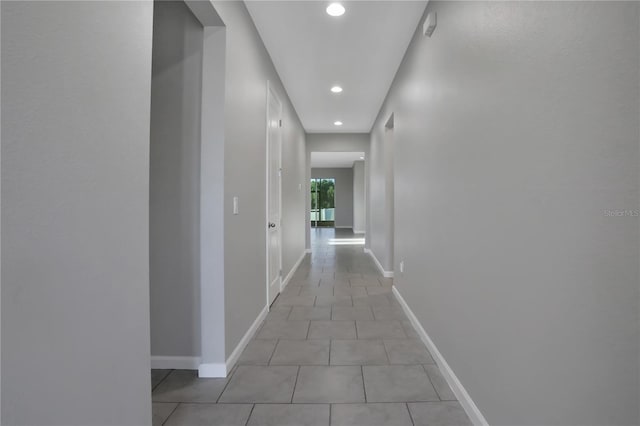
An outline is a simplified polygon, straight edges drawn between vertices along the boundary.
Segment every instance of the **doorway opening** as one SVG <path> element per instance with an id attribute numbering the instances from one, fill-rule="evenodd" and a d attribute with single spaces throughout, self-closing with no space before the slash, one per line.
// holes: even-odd
<path id="1" fill-rule="evenodd" d="M 179 369 L 198 370 L 201 377 L 225 377 L 227 373 L 225 364 L 224 258 L 224 194 L 224 124 L 226 35 L 224 24 L 210 2 L 156 0 L 154 4 L 150 133 L 150 186 L 149 203 L 151 368 L 164 370 Z"/>
<path id="2" fill-rule="evenodd" d="M 311 214 L 310 218 L 312 227 L 335 227 L 335 178 L 312 178 L 310 183 L 311 193 Z"/>

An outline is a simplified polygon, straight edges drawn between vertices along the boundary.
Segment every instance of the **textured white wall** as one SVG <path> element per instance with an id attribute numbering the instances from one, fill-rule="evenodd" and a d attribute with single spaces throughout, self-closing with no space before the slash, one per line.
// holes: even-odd
<path id="1" fill-rule="evenodd" d="M 396 274 L 395 284 L 490 424 L 533 425 L 638 424 L 639 390 L 639 270 L 639 218 L 606 216 L 605 209 L 638 209 L 640 118 L 640 15 L 638 2 L 430 2 L 427 11 L 437 12 L 438 25 L 431 39 L 416 33 L 374 127 L 372 153 L 384 131 L 384 122 L 392 111 L 395 115 L 395 261 L 405 260 L 405 274 Z"/>
<path id="2" fill-rule="evenodd" d="M 149 2 L 1 2 L 2 15 L 2 262 L 2 425 L 142 425 L 151 423 L 149 356 L 149 137 L 153 3 Z"/>

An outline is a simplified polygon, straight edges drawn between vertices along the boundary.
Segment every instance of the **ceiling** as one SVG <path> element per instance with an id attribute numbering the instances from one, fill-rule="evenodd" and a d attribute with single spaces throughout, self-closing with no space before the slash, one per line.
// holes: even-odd
<path id="1" fill-rule="evenodd" d="M 364 156 L 364 152 L 311 152 L 311 168 L 352 168 L 355 161 L 362 161 Z"/>
<path id="2" fill-rule="evenodd" d="M 369 132 L 382 104 L 408 45 L 426 6 L 427 1 L 372 1 L 366 0 L 342 1 L 347 13 L 339 17 L 330 17 L 324 9 L 332 2 L 311 0 L 303 1 L 249 1 L 246 4 L 286 90 L 307 132 Z M 339 94 L 331 93 L 330 88 L 338 83 L 344 90 Z M 343 121 L 343 126 L 334 126 L 334 121 Z"/>

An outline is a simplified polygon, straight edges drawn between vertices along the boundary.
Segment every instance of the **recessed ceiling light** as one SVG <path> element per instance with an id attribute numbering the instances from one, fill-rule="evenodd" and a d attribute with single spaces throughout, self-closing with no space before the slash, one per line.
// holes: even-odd
<path id="1" fill-rule="evenodd" d="M 342 87 L 338 86 L 334 86 L 331 88 L 331 92 L 336 93 L 341 93 L 343 91 Z"/>
<path id="2" fill-rule="evenodd" d="M 330 16 L 337 17 L 343 15 L 345 12 L 345 8 L 339 3 L 332 3 L 327 7 L 326 11 Z"/>
<path id="3" fill-rule="evenodd" d="M 343 122 L 339 121 L 335 121 L 334 124 L 336 126 L 342 126 L 343 124 Z"/>

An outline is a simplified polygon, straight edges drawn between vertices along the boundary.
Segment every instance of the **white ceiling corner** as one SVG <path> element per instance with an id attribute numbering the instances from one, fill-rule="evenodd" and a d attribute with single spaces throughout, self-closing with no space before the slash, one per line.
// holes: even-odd
<path id="1" fill-rule="evenodd" d="M 287 92 L 307 132 L 338 132 L 342 133 L 369 132 L 377 115 L 428 1 L 377 1 L 363 0 L 342 2 L 347 12 L 341 17 L 331 17 L 324 11 L 331 1 L 293 1 L 247 0 L 246 5 Z M 330 88 L 336 84 L 342 86 L 344 91 L 338 95 L 330 93 Z M 337 120 L 343 121 L 343 126 L 337 127 L 332 124 Z"/>

